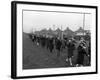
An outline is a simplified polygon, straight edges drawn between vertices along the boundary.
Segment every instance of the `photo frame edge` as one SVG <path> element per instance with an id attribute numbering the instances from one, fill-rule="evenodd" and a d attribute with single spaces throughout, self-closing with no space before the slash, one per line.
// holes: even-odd
<path id="1" fill-rule="evenodd" d="M 98 37 L 98 7 L 97 6 L 93 6 L 81 5 L 65 4 L 51 3 L 47 3 L 35 2 L 31 2 L 17 1 L 12 1 L 11 4 L 11 78 L 15 79 L 28 78 L 32 78 L 45 77 L 49 77 L 62 76 L 66 76 L 70 75 L 70 76 L 74 75 L 78 75 L 93 74 L 97 74 L 98 72 L 98 51 L 97 53 L 98 47 L 98 39 L 97 41 Z M 38 5 L 36 4 L 41 5 L 46 5 L 57 6 L 55 5 L 59 6 L 63 6 L 68 7 L 66 6 L 73 7 L 80 7 L 84 8 L 82 7 L 87 8 L 92 8 L 96 9 L 96 71 L 95 72 L 91 72 L 79 73 L 63 74 L 59 74 L 49 75 L 42 75 L 38 76 L 40 75 L 36 76 L 26 76 L 18 77 L 17 74 L 17 67 L 16 69 L 17 65 L 16 67 L 17 63 L 17 16 L 16 11 L 17 13 L 16 9 L 17 11 L 16 7 L 17 9 L 17 4 L 34 4 Z"/>

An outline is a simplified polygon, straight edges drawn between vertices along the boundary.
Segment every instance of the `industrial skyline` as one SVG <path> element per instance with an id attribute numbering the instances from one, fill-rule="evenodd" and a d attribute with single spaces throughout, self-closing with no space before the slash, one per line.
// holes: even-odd
<path id="1" fill-rule="evenodd" d="M 67 13 L 63 13 L 49 12 L 44 12 L 28 11 L 23 11 L 23 31 L 27 33 L 32 32 L 30 31 L 35 31 L 44 29 L 44 28 L 48 30 L 50 27 L 52 30 L 56 30 L 57 28 L 61 28 L 59 29 L 64 30 L 68 27 L 72 30 L 74 31 L 78 29 L 79 27 L 83 27 L 83 25 L 85 30 L 90 30 L 91 22 L 91 14 L 84 14 L 86 15 L 82 14 Z"/>

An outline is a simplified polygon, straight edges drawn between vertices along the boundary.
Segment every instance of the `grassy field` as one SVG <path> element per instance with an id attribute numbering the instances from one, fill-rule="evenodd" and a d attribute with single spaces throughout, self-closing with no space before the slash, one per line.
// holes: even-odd
<path id="1" fill-rule="evenodd" d="M 58 59 L 57 55 L 57 51 L 55 50 L 54 49 L 52 53 L 50 53 L 47 49 L 40 46 L 38 46 L 34 43 L 32 42 L 28 35 L 29 34 L 23 33 L 23 69 L 31 69 L 46 68 L 50 68 L 65 67 L 70 67 L 69 62 L 66 63 L 67 53 L 67 49 L 66 49 L 61 52 L 61 55 Z M 75 65 L 77 57 L 77 52 L 78 51 L 74 50 L 74 53 L 73 62 Z M 87 63 L 87 57 L 85 57 L 85 61 L 84 62 L 86 66 Z"/>

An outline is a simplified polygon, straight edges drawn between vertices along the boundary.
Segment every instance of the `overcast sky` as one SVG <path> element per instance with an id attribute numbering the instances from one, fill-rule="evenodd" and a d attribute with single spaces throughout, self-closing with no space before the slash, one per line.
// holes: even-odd
<path id="1" fill-rule="evenodd" d="M 28 33 L 33 30 L 33 31 L 40 30 L 45 28 L 48 29 L 50 28 L 54 30 L 55 29 L 60 28 L 60 30 L 62 25 L 62 30 L 66 29 L 68 27 L 72 30 L 74 31 L 78 29 L 79 27 L 83 27 L 83 14 L 69 13 L 63 13 L 49 12 L 44 12 L 30 11 L 23 11 L 23 31 L 27 33 Z M 85 25 L 84 29 L 90 30 L 91 22 L 91 14 L 85 14 Z M 55 27 L 52 26 L 55 25 Z"/>

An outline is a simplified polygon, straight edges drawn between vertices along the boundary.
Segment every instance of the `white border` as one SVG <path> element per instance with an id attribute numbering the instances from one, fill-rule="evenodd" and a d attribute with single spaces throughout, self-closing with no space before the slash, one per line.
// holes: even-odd
<path id="1" fill-rule="evenodd" d="M 96 35 L 95 37 L 96 33 L 95 29 L 96 31 L 96 27 L 95 18 L 96 20 L 95 16 L 96 17 L 95 15 L 96 11 L 95 9 L 87 8 L 80 8 L 66 7 L 50 6 L 34 5 L 18 4 L 17 5 L 17 75 L 18 77 L 23 76 L 32 76 L 43 75 L 62 74 L 67 73 L 65 74 L 74 73 L 78 73 L 91 72 L 95 72 L 96 70 L 96 65 L 95 67 L 96 63 L 96 45 L 95 47 L 96 40 Z M 22 11 L 23 9 L 36 10 L 43 10 L 58 11 L 66 11 L 73 12 L 71 11 L 76 12 L 84 12 L 91 13 L 92 17 L 91 32 L 91 53 L 92 51 L 91 56 L 91 67 L 75 67 L 71 68 L 73 67 L 69 68 L 59 68 L 43 69 L 36 69 L 26 70 L 22 70 Z"/>

